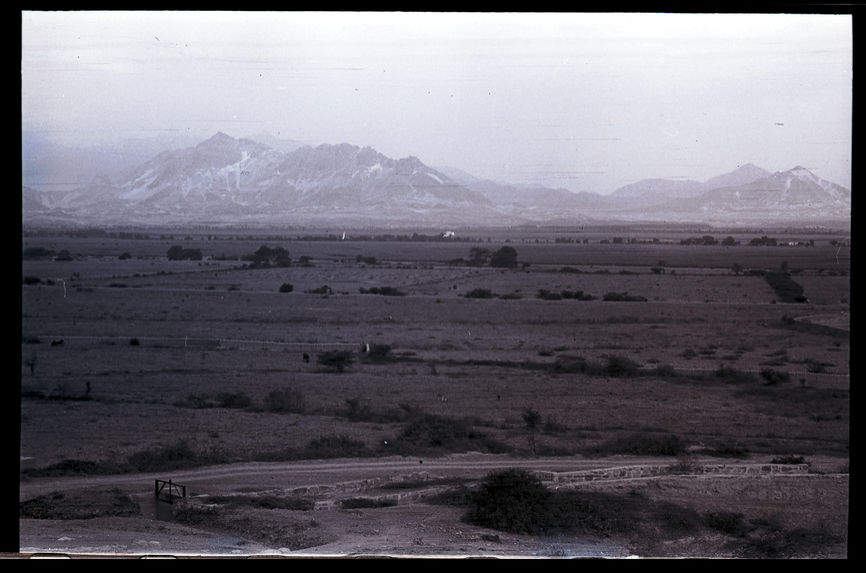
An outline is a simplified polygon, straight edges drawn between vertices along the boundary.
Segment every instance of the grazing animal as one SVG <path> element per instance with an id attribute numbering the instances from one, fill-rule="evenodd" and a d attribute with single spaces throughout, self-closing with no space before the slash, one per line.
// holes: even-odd
<path id="1" fill-rule="evenodd" d="M 63 340 L 61 339 L 59 340 L 52 340 L 52 342 L 50 344 L 51 347 L 63 345 Z"/>

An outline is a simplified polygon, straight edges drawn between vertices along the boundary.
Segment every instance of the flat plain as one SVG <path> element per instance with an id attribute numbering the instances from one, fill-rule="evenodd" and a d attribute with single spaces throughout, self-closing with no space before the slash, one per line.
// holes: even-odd
<path id="1" fill-rule="evenodd" d="M 24 553 L 352 554 L 534 556 L 845 557 L 848 522 L 850 249 L 839 234 L 804 230 L 720 232 L 597 228 L 480 230 L 445 240 L 432 235 L 228 230 L 24 233 L 22 266 L 21 507 L 55 496 L 55 512 L 21 512 L 21 546 Z M 490 529 L 466 522 L 459 506 L 423 501 L 448 487 L 474 487 L 490 470 L 525 466 L 553 487 L 550 475 L 631 467 L 617 478 L 573 480 L 570 488 L 640 499 L 669 508 L 641 530 L 527 533 Z M 112 488 L 139 502 L 143 512 L 82 519 L 62 512 L 63 501 Z M 296 495 L 301 487 L 320 509 L 194 506 L 205 496 Z M 156 478 L 188 484 L 192 506 L 165 521 L 147 513 Z M 419 493 L 383 507 L 338 505 L 334 493 L 386 497 L 385 482 L 420 480 Z M 516 265 L 471 264 L 471 256 L 505 247 L 516 250 Z M 718 241 L 732 234 L 739 244 L 682 244 L 683 238 L 710 234 Z M 795 303 L 769 277 L 776 276 L 803 288 Z M 170 260 L 167 254 L 175 246 L 201 253 L 201 260 Z M 744 528 L 713 528 L 707 517 L 721 512 Z M 766 234 L 778 240 L 776 245 L 749 246 L 750 239 Z M 288 471 L 321 462 L 321 474 Z M 292 261 L 267 260 L 282 248 Z"/>

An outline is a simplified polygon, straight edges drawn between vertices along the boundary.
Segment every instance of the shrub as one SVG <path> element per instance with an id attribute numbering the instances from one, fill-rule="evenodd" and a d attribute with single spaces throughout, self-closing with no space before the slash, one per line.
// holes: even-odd
<path id="1" fill-rule="evenodd" d="M 559 356 L 554 363 L 552 368 L 555 373 L 586 373 L 589 369 L 589 364 L 586 359 L 581 357 L 569 356 Z"/>
<path id="2" fill-rule="evenodd" d="M 724 511 L 712 511 L 704 514 L 704 523 L 710 528 L 724 533 L 729 535 L 742 536 L 746 534 L 748 530 L 748 526 L 745 521 L 743 514 L 738 512 Z"/>
<path id="3" fill-rule="evenodd" d="M 41 247 L 31 247 L 23 249 L 22 254 L 22 259 L 26 260 L 39 259 L 43 259 L 53 257 L 55 253 L 53 250 L 48 249 Z"/>
<path id="4" fill-rule="evenodd" d="M 637 295 L 630 295 L 626 292 L 621 293 L 615 292 L 607 292 L 603 297 L 603 301 L 613 301 L 620 302 L 624 301 L 629 302 L 644 302 L 648 300 L 645 297 Z"/>
<path id="5" fill-rule="evenodd" d="M 367 402 L 362 400 L 361 398 L 345 398 L 346 410 L 345 416 L 352 421 L 369 421 L 377 419 L 377 417 L 372 410 Z"/>
<path id="6" fill-rule="evenodd" d="M 283 283 L 279 288 L 279 292 L 282 293 L 288 293 L 293 292 L 294 289 L 292 284 L 287 283 Z"/>
<path id="7" fill-rule="evenodd" d="M 546 289 L 541 289 L 538 291 L 537 298 L 544 300 L 561 300 L 563 296 L 559 293 L 555 293 L 550 291 Z"/>
<path id="8" fill-rule="evenodd" d="M 332 289 L 327 285 L 323 285 L 323 286 L 305 291 L 306 294 L 311 294 L 329 295 L 333 293 Z"/>
<path id="9" fill-rule="evenodd" d="M 277 390 L 273 390 L 266 395 L 263 401 L 264 409 L 269 412 L 278 413 L 303 413 L 306 407 L 304 395 L 300 392 L 290 388 L 285 388 Z"/>
<path id="10" fill-rule="evenodd" d="M 686 443 L 676 435 L 660 435 L 639 433 L 623 436 L 619 436 L 591 449 L 589 453 L 604 454 L 622 454 L 656 456 L 679 456 L 685 453 Z"/>
<path id="11" fill-rule="evenodd" d="M 365 352 L 362 359 L 366 362 L 379 363 L 384 363 L 391 362 L 394 358 L 389 345 L 381 344 L 374 344 L 369 346 L 369 351 Z"/>
<path id="12" fill-rule="evenodd" d="M 518 265 L 517 257 L 518 259 L 517 251 L 513 247 L 507 246 L 503 246 L 492 255 L 490 259 L 490 266 L 502 268 L 516 268 Z"/>
<path id="13" fill-rule="evenodd" d="M 714 371 L 713 376 L 714 380 L 726 383 L 737 384 L 747 383 L 756 381 L 754 375 L 748 372 L 741 371 L 737 369 L 725 366 L 723 366 Z"/>
<path id="14" fill-rule="evenodd" d="M 388 286 L 381 287 L 372 287 L 368 289 L 359 288 L 359 292 L 362 294 L 373 294 L 385 296 L 405 296 L 405 293 L 394 287 Z"/>
<path id="15" fill-rule="evenodd" d="M 130 339 L 129 344 L 132 346 L 139 346 L 140 344 L 140 342 L 138 338 L 133 337 L 133 338 Z"/>
<path id="16" fill-rule="evenodd" d="M 397 505 L 397 501 L 390 499 L 355 498 L 351 498 L 345 499 L 341 502 L 341 507 L 344 509 L 356 509 L 375 508 L 392 507 Z"/>
<path id="17" fill-rule="evenodd" d="M 494 298 L 493 292 L 490 289 L 476 288 L 463 295 L 467 298 L 487 299 Z"/>
<path id="18" fill-rule="evenodd" d="M 330 459 L 344 457 L 366 457 L 372 454 L 362 442 L 353 439 L 341 434 L 337 436 L 328 436 L 316 439 L 308 443 L 303 450 L 303 457 L 307 459 Z"/>
<path id="19" fill-rule="evenodd" d="M 760 375 L 767 385 L 775 385 L 790 382 L 790 374 L 786 372 L 777 371 L 769 368 L 761 370 Z"/>
<path id="20" fill-rule="evenodd" d="M 800 303 L 807 302 L 807 298 L 803 295 L 804 289 L 800 284 L 794 281 L 788 273 L 784 272 L 768 272 L 763 276 L 767 282 L 775 291 L 781 302 L 792 303 Z"/>
<path id="21" fill-rule="evenodd" d="M 216 401 L 217 407 L 235 409 L 241 409 L 249 407 L 252 402 L 251 398 L 246 394 L 242 392 L 235 392 L 233 393 L 227 392 L 217 394 Z"/>
<path id="22" fill-rule="evenodd" d="M 179 245 L 175 245 L 168 249 L 167 254 L 167 258 L 172 261 L 185 260 L 202 260 L 202 252 L 198 249 L 186 249 Z"/>
<path id="23" fill-rule="evenodd" d="M 616 355 L 610 355 L 605 357 L 605 364 L 601 366 L 596 366 L 592 368 L 593 373 L 613 377 L 628 377 L 637 375 L 641 366 L 636 362 L 624 357 Z"/>
<path id="24" fill-rule="evenodd" d="M 805 460 L 803 456 L 793 455 L 786 455 L 784 456 L 774 457 L 771 461 L 771 463 L 776 464 L 786 464 L 795 465 L 804 464 Z"/>
<path id="25" fill-rule="evenodd" d="M 549 520 L 549 509 L 548 505 L 551 495 L 538 478 L 523 470 L 510 469 L 489 474 L 482 483 L 478 491 L 472 498 L 472 505 L 465 519 L 471 524 L 509 532 L 535 534 L 540 532 Z"/>
<path id="26" fill-rule="evenodd" d="M 127 463 L 131 470 L 139 472 L 163 471 L 193 467 L 203 463 L 185 440 L 178 443 L 137 452 L 129 456 Z"/>
<path id="27" fill-rule="evenodd" d="M 319 364 L 333 371 L 341 373 L 354 362 L 354 357 L 351 351 L 345 351 L 335 350 L 333 351 L 328 351 L 318 356 L 317 361 Z"/>

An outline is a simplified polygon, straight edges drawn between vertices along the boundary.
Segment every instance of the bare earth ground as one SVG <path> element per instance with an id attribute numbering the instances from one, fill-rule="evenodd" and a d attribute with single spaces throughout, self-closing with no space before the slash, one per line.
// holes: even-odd
<path id="1" fill-rule="evenodd" d="M 169 504 L 154 501 L 148 475 L 29 481 L 22 484 L 22 498 L 32 499 L 49 492 L 66 491 L 82 495 L 85 503 L 94 503 L 105 487 L 118 488 L 129 493 L 142 509 L 138 516 L 69 520 L 22 519 L 23 554 L 51 553 L 89 555 L 356 556 L 412 556 L 579 557 L 620 558 L 631 556 L 728 557 L 730 540 L 718 533 L 685 539 L 666 539 L 647 535 L 625 538 L 559 536 L 549 538 L 496 532 L 461 522 L 462 509 L 423 503 L 424 486 L 397 494 L 381 486 L 403 479 L 434 481 L 443 477 L 479 477 L 495 468 L 554 468 L 561 479 L 593 469 L 665 467 L 671 460 L 620 458 L 600 460 L 556 459 L 518 460 L 479 454 L 463 454 L 415 465 L 415 460 L 393 459 L 224 466 L 171 474 L 167 477 L 188 486 L 190 499 L 206 504 L 210 496 L 242 493 L 293 493 L 309 485 L 310 495 L 319 502 L 313 511 L 244 509 L 231 517 L 243 525 L 229 533 L 210 526 L 194 527 L 171 521 L 165 512 Z M 848 475 L 838 472 L 840 460 L 828 458 L 801 469 L 751 462 L 727 463 L 722 475 L 701 474 L 623 478 L 615 477 L 561 486 L 622 493 L 642 492 L 649 499 L 676 502 L 701 511 L 735 508 L 746 515 L 781 514 L 789 527 L 806 527 L 819 523 L 834 523 L 842 533 L 846 526 Z M 336 501 L 350 497 L 391 498 L 401 496 L 395 507 L 342 509 Z M 820 557 L 843 558 L 848 548 L 843 542 Z M 265 539 L 278 530 L 283 542 L 308 546 L 295 549 Z M 718 460 L 694 460 L 696 465 L 718 466 Z"/>
<path id="2" fill-rule="evenodd" d="M 830 540 L 800 556 L 840 558 L 847 556 L 849 402 L 848 265 L 840 267 L 837 248 L 701 248 L 675 245 L 563 245 L 513 242 L 529 269 L 506 270 L 453 266 L 446 261 L 465 256 L 472 243 L 419 245 L 395 242 L 287 242 L 293 258 L 309 254 L 314 266 L 239 270 L 238 261 L 168 262 L 165 249 L 181 240 L 44 237 L 24 242 L 73 252 L 75 261 L 24 261 L 24 276 L 41 277 L 41 283 L 22 286 L 21 503 L 43 500 L 53 519 L 20 519 L 21 554 L 288 556 L 363 555 L 537 557 L 741 557 L 734 537 L 705 529 L 684 534 L 652 527 L 630 536 L 522 536 L 463 523 L 464 509 L 430 502 L 453 478 L 476 484 L 494 469 L 521 468 L 535 471 L 548 487 L 603 491 L 695 509 L 736 512 L 751 520 L 774 519 L 788 531 L 827 532 Z M 470 424 L 485 439 L 501 443 L 508 453 L 387 452 L 405 426 L 397 414 L 407 408 Z M 112 464 L 181 441 L 220 462 L 197 469 L 38 477 L 27 473 L 63 462 Z M 221 508 L 213 519 L 183 524 L 152 500 L 155 478 L 188 486 L 187 504 L 206 516 L 210 496 L 291 496 L 314 501 L 313 509 Z M 376 456 L 253 463 L 334 435 L 349 438 Z M 684 457 L 601 453 L 612 438 L 678 435 L 690 448 Z M 627 357 L 645 370 L 666 366 L 655 375 L 599 376 L 551 369 L 557 361 L 577 356 L 594 361 L 613 355 Z M 733 261 L 746 268 L 775 269 L 785 260 L 810 301 L 803 304 L 779 303 L 764 278 L 730 272 Z M 268 239 L 206 241 L 198 237 L 190 242 L 210 255 L 251 253 Z M 303 397 L 303 404 L 289 413 L 262 408 L 269 393 L 288 387 Z M 351 349 L 357 360 L 340 374 L 316 363 L 317 355 L 332 349 Z M 539 300 L 534 294 L 541 290 L 582 290 L 598 297 L 592 302 Z M 370 342 L 389 345 L 394 361 L 363 363 L 357 348 Z M 396 500 L 394 506 L 343 509 L 340 500 L 357 497 Z M 523 415 L 530 407 L 543 419 L 531 453 Z M 599 296 L 612 291 L 644 295 L 645 302 L 605 302 Z M 705 377 L 723 367 L 756 377 L 750 382 Z M 387 285 L 400 289 L 406 296 L 359 295 L 359 289 Z M 764 385 L 758 373 L 769 368 L 788 375 L 784 382 Z M 463 294 L 481 287 L 511 298 L 469 299 Z M 80 507 L 124 515 L 70 519 Z M 225 395 L 246 397 L 247 406 L 216 405 Z M 803 458 L 803 464 L 770 463 L 784 456 Z M 131 497 L 134 508 L 117 501 L 114 490 Z M 648 268 L 663 259 L 668 272 L 657 274 Z M 358 263 L 355 255 L 377 256 L 376 264 Z M 329 285 L 328 296 L 303 292 Z M 284 282 L 295 285 L 292 293 L 277 292 Z M 365 414 L 353 418 L 349 402 Z M 403 480 L 409 489 L 386 487 Z"/>

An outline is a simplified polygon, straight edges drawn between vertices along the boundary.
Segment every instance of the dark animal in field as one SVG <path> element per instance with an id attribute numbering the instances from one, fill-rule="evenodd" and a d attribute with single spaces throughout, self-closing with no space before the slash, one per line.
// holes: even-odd
<path id="1" fill-rule="evenodd" d="M 52 340 L 50 344 L 51 347 L 59 346 L 63 345 L 63 340 L 61 339 L 59 340 Z"/>
<path id="2" fill-rule="evenodd" d="M 302 358 L 304 363 L 309 363 L 310 358 L 309 354 L 305 353 L 304 352 Z"/>

